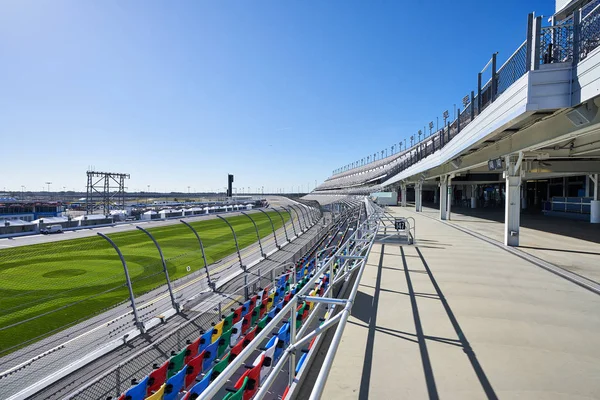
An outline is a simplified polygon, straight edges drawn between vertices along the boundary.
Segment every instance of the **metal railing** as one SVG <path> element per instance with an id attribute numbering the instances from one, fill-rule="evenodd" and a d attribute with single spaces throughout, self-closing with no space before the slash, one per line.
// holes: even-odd
<path id="1" fill-rule="evenodd" d="M 318 268 L 319 260 L 315 261 L 316 270 L 310 279 L 255 338 L 247 346 L 217 377 L 197 399 L 206 400 L 214 398 L 222 389 L 236 372 L 270 335 L 275 328 L 290 316 L 293 322 L 299 301 L 306 301 L 318 303 L 327 303 L 331 305 L 344 305 L 343 311 L 334 317 L 330 312 L 330 320 L 326 322 L 319 328 L 309 333 L 304 328 L 295 333 L 295 323 L 291 324 L 290 342 L 280 359 L 272 369 L 254 397 L 255 400 L 260 400 L 266 396 L 270 387 L 286 364 L 290 363 L 288 382 L 292 383 L 295 372 L 295 352 L 310 340 L 324 332 L 327 328 L 338 325 L 337 329 L 318 377 L 311 398 L 319 398 L 323 388 L 348 317 L 357 291 L 360 278 L 379 226 L 378 214 L 371 214 L 353 233 L 334 255 L 330 257 Z M 332 292 L 334 285 L 344 280 L 348 283 L 351 276 L 355 271 L 359 271 L 348 300 L 342 300 L 328 297 Z M 328 273 L 330 278 L 330 283 L 322 298 L 307 296 L 308 292 L 314 288 L 316 282 Z M 335 264 L 339 264 L 336 275 L 333 270 Z M 311 317 L 317 314 L 313 311 Z M 308 320 L 304 326 L 308 326 Z"/>
<path id="2" fill-rule="evenodd" d="M 463 104 L 464 108 L 452 122 L 444 122 L 444 126 L 427 136 L 427 130 L 423 131 L 425 135 L 423 142 L 419 141 L 395 155 L 352 168 L 345 167 L 337 171 L 317 189 L 326 190 L 347 190 L 347 193 L 363 193 L 374 186 L 367 180 L 361 178 L 361 174 L 376 168 L 382 182 L 410 167 L 425 157 L 446 146 L 452 139 L 504 93 L 519 79 L 529 71 L 538 69 L 544 65 L 558 63 L 571 65 L 584 59 L 594 50 L 600 46 L 600 0 L 596 0 L 573 12 L 570 16 L 550 26 L 542 27 L 542 18 L 529 14 L 526 39 L 496 72 L 495 67 L 496 55 L 495 53 L 478 76 L 477 90 L 466 96 Z M 357 177 L 346 182 L 341 179 L 358 172 Z M 484 72 L 488 77 L 491 70 L 491 76 L 485 83 L 481 80 Z"/>
<path id="3" fill-rule="evenodd" d="M 574 24 L 562 24 L 551 26 L 543 27 L 540 29 L 539 46 L 539 61 L 540 65 L 555 63 L 564 63 L 573 61 L 573 50 Z"/>
<path id="4" fill-rule="evenodd" d="M 592 51 L 600 46 L 600 2 L 596 1 L 596 5 L 592 8 L 587 9 L 584 15 L 582 9 L 582 18 L 578 28 L 579 40 L 578 53 L 578 61 L 585 59 Z"/>
<path id="5" fill-rule="evenodd" d="M 328 231 L 329 227 L 320 227 L 316 225 L 317 234 L 298 247 L 297 243 L 295 250 L 282 253 L 282 257 L 287 257 L 282 261 L 268 260 L 268 267 L 259 264 L 226 283 L 217 286 L 218 293 L 205 296 L 200 304 L 196 306 L 186 305 L 184 311 L 189 318 L 173 329 L 157 338 L 149 345 L 143 347 L 126 359 L 104 373 L 95 377 L 82 387 L 75 391 L 70 387 L 71 394 L 64 393 L 61 397 L 85 400 L 105 399 L 109 396 L 117 396 L 129 387 L 133 378 L 139 378 L 151 370 L 156 361 L 165 361 L 165 355 L 179 351 L 187 345 L 187 341 L 195 339 L 199 336 L 202 328 L 211 329 L 211 325 L 219 321 L 223 313 L 227 313 L 230 307 L 235 306 L 248 299 L 250 294 L 275 282 L 282 275 L 287 273 L 287 268 L 321 241 Z M 226 297 L 219 294 L 226 293 Z"/>
<path id="6" fill-rule="evenodd" d="M 527 43 L 525 40 L 521 45 L 502 66 L 498 71 L 497 76 L 497 95 L 504 93 L 509 87 L 526 73 L 527 69 L 526 61 L 527 59 Z"/>

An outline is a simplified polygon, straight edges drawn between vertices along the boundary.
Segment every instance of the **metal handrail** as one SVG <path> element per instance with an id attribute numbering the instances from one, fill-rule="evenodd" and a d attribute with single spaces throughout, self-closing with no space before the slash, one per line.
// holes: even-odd
<path id="1" fill-rule="evenodd" d="M 291 301 L 283 307 L 262 331 L 256 335 L 254 339 L 240 353 L 216 378 L 209 386 L 199 397 L 200 400 L 205 400 L 212 399 L 227 382 L 231 377 L 244 363 L 247 358 L 262 344 L 265 339 L 271 335 L 271 331 L 283 320 L 290 314 L 295 312 L 298 298 L 304 295 L 312 289 L 321 276 L 333 267 L 335 257 L 331 257 L 318 271 L 315 267 L 315 273 L 303 287 L 299 290 Z M 351 236 L 339 249 L 336 253 L 343 254 L 343 251 L 348 249 L 353 238 L 358 235 L 359 230 L 356 230 Z M 371 224 L 376 215 L 364 221 L 361 227 Z M 292 350 L 288 348 L 277 365 L 281 363 Z M 296 334 L 290 329 L 292 333 L 291 337 L 296 338 Z M 291 326 L 295 328 L 295 321 L 293 320 Z M 277 371 L 273 370 L 270 377 Z M 289 372 L 293 375 L 293 369 Z M 374 242 L 374 234 L 372 244 Z M 267 382 L 266 380 L 264 386 Z"/>

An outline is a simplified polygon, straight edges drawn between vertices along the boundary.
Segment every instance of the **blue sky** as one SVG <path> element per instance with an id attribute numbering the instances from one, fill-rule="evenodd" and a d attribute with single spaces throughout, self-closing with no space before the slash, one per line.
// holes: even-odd
<path id="1" fill-rule="evenodd" d="M 264 1 L 170 1 L 4 0 L 0 6 L 0 188 L 41 190 L 45 181 L 53 182 L 52 189 L 84 189 L 88 165 L 100 170 L 131 173 L 128 189 L 169 191 L 216 190 L 225 187 L 227 173 L 236 174 L 235 186 L 269 190 L 313 187 L 328 177 L 334 169 L 397 143 L 460 102 L 463 96 L 475 89 L 477 74 L 496 50 L 501 64 L 525 38 L 527 12 L 550 16 L 555 5 L 553 0 L 459 1 L 276 0 Z"/>

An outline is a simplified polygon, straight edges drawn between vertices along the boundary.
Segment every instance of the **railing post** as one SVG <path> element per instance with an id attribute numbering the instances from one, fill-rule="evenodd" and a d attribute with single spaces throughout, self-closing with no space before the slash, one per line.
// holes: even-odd
<path id="1" fill-rule="evenodd" d="M 294 208 L 295 210 L 298 209 L 300 210 L 300 213 L 302 217 L 302 220 L 304 224 L 304 230 L 307 230 L 309 227 L 307 222 L 306 221 L 305 215 L 303 211 L 303 207 L 299 206 L 295 206 L 291 205 L 290 207 Z M 302 227 L 301 228 L 302 230 Z"/>
<path id="2" fill-rule="evenodd" d="M 534 52 L 533 53 L 534 39 L 534 13 L 528 14 L 527 25 L 526 48 L 526 73 L 532 69 L 532 59 Z"/>
<path id="3" fill-rule="evenodd" d="M 142 333 L 145 331 L 144 325 L 140 320 L 138 314 L 131 282 L 126 262 L 120 250 L 116 244 L 107 236 L 100 232 L 96 233 L 107 241 L 116 251 L 121 261 L 122 265 L 124 269 L 125 276 L 130 298 L 131 305 L 134 318 L 135 324 Z"/>
<path id="4" fill-rule="evenodd" d="M 207 261 L 204 248 L 203 243 L 199 235 L 195 229 L 187 222 L 183 220 L 179 220 L 189 228 L 190 228 L 195 235 L 199 243 L 204 263 L 206 276 L 207 278 L 209 288 L 211 288 L 214 292 L 215 288 L 215 285 L 211 280 Z"/>
<path id="5" fill-rule="evenodd" d="M 243 264 L 240 251 L 239 246 L 235 232 L 233 226 L 226 219 L 219 215 L 215 215 L 222 220 L 228 225 L 232 232 L 234 239 L 240 264 L 240 267 L 245 271 L 247 270 Z"/>
<path id="6" fill-rule="evenodd" d="M 290 242 L 287 232 L 286 226 L 285 225 L 285 221 L 283 217 L 279 211 L 274 208 L 270 208 L 274 211 L 279 215 L 282 221 L 283 226 L 285 235 L 287 242 Z"/>
<path id="7" fill-rule="evenodd" d="M 491 89 L 491 102 L 494 102 L 496 98 L 497 84 L 497 53 L 492 54 L 492 68 Z"/>
<path id="8" fill-rule="evenodd" d="M 471 95 L 470 110 L 471 117 L 470 120 L 472 121 L 475 117 L 474 97 L 474 91 L 471 91 Z"/>
<path id="9" fill-rule="evenodd" d="M 542 17 L 536 17 L 534 26 L 533 35 L 534 33 L 533 42 L 533 47 L 532 51 L 533 61 L 533 70 L 538 70 L 540 66 L 540 39 L 541 33 Z"/>
<path id="10" fill-rule="evenodd" d="M 292 299 L 293 305 L 290 311 L 291 316 L 290 321 L 290 346 L 294 346 L 296 341 L 296 317 L 298 302 L 298 296 L 294 296 Z M 289 366 L 289 380 L 288 384 L 290 387 L 293 383 L 295 376 L 296 363 L 295 362 L 295 350 L 290 351 Z"/>
<path id="11" fill-rule="evenodd" d="M 275 242 L 276 247 L 279 249 L 281 248 L 278 243 L 277 240 L 276 233 L 273 222 L 271 218 L 268 213 L 267 213 L 263 210 L 259 208 L 257 210 L 265 215 L 266 215 L 269 220 L 272 227 L 273 235 Z"/>
<path id="12" fill-rule="evenodd" d="M 136 230 L 137 229 L 145 233 L 152 241 L 158 250 L 166 280 L 168 289 L 172 304 L 175 310 L 179 313 L 179 305 L 176 300 L 173 291 L 168 271 L 162 250 L 160 246 L 156 240 L 150 232 L 140 226 L 136 226 Z"/>
<path id="13" fill-rule="evenodd" d="M 302 227 L 302 223 L 300 218 L 300 214 L 297 210 L 293 205 L 288 205 L 288 208 L 292 210 L 293 210 L 297 217 L 299 228 L 301 233 L 302 233 L 306 230 Z"/>
<path id="14" fill-rule="evenodd" d="M 255 222 L 251 217 L 251 216 L 246 213 L 242 211 L 240 211 L 240 213 L 250 219 L 255 229 L 259 245 L 260 251 L 261 251 L 261 255 L 266 258 L 266 254 L 265 254 L 263 249 L 259 232 L 258 228 Z"/>
<path id="15" fill-rule="evenodd" d="M 291 223 L 295 236 L 297 237 L 299 236 L 296 230 L 293 219 L 294 219 L 289 209 L 285 207 L 281 206 L 282 209 L 288 213 L 290 217 Z M 299 221 L 298 222 L 299 224 Z"/>
<path id="16" fill-rule="evenodd" d="M 482 74 L 480 71 L 478 74 L 477 93 L 478 91 L 477 98 L 478 111 L 479 115 L 481 113 L 482 103 Z"/>
<path id="17" fill-rule="evenodd" d="M 460 108 L 458 108 L 457 111 L 457 134 L 460 133 Z"/>
<path id="18" fill-rule="evenodd" d="M 581 37 L 581 8 L 574 11 L 573 18 L 573 65 L 575 65 L 579 62 L 580 54 L 581 45 L 580 47 Z"/>

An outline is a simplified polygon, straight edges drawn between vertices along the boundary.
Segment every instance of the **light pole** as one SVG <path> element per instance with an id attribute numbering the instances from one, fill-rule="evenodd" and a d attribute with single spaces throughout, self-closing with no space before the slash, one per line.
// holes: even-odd
<path id="1" fill-rule="evenodd" d="M 24 194 L 26 187 L 25 185 L 21 185 L 22 193 L 22 200 L 24 200 Z"/>
<path id="2" fill-rule="evenodd" d="M 149 195 L 150 190 L 150 186 L 148 183 L 147 188 L 147 205 L 149 205 L 149 199 L 150 193 Z"/>
<path id="3" fill-rule="evenodd" d="M 45 182 L 45 185 L 46 183 L 48 190 L 47 188 L 48 197 L 49 195 L 49 200 L 51 200 L 50 191 L 50 185 L 53 183 L 51 182 Z"/>

